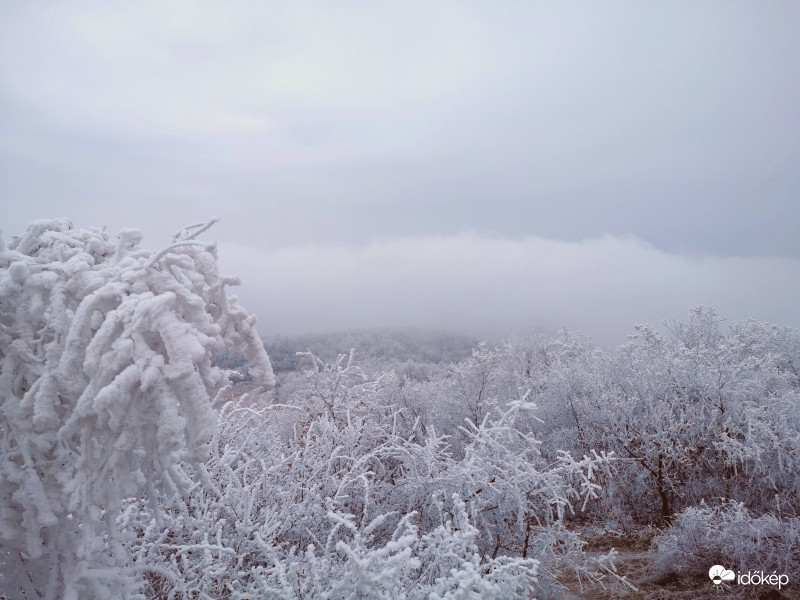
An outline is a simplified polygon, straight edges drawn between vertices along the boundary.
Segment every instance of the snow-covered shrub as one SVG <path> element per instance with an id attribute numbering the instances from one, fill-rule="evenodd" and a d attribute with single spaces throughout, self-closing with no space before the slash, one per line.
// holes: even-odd
<path id="1" fill-rule="evenodd" d="M 756 517 L 741 503 L 730 502 L 717 506 L 702 504 L 686 509 L 676 516 L 672 525 L 653 540 L 650 553 L 657 576 L 676 575 L 706 577 L 710 566 L 720 564 L 732 570 L 787 574 L 791 583 L 800 580 L 800 517 L 780 519 L 769 513 Z"/>
<path id="2" fill-rule="evenodd" d="M 634 340 L 611 353 L 591 352 L 570 362 L 553 363 L 532 397 L 542 406 L 542 419 L 556 427 L 542 439 L 552 452 L 560 448 L 579 452 L 591 449 L 613 451 L 618 457 L 615 477 L 601 481 L 606 515 L 624 508 L 635 521 L 669 520 L 673 514 L 706 498 L 726 498 L 741 501 L 759 513 L 774 509 L 776 494 L 784 511 L 800 510 L 800 397 L 795 370 L 798 333 L 749 321 L 724 329 L 722 320 L 712 309 L 696 308 L 686 323 L 674 323 L 666 336 L 648 326 L 639 326 Z"/>
<path id="3" fill-rule="evenodd" d="M 518 399 L 464 432 L 467 443 L 463 459 L 454 458 L 447 440 L 432 426 L 423 433 L 403 419 L 397 404 L 398 378 L 390 373 L 366 380 L 349 359 L 326 365 L 312 356 L 312 367 L 288 404 L 274 402 L 274 397 L 255 404 L 248 398 L 222 405 L 207 468 L 208 478 L 164 506 L 161 524 L 145 503 L 133 500 L 123 515 L 134 546 L 135 565 L 148 574 L 148 596 L 232 598 L 252 596 L 262 598 L 504 598 L 534 595 L 553 599 L 563 592 L 557 578 L 568 569 L 587 580 L 599 580 L 612 565 L 589 561 L 583 552 L 583 543 L 563 526 L 563 515 L 596 492 L 595 472 L 608 464 L 607 456 L 575 460 L 565 453 L 552 465 L 538 454 L 538 441 L 526 430 L 532 406 Z M 276 415 L 282 414 L 295 425 L 290 436 Z"/>
<path id="4" fill-rule="evenodd" d="M 147 575 L 146 596 L 230 598 L 253 596 L 261 598 L 430 598 L 433 591 L 449 599 L 480 593 L 503 599 L 532 589 L 536 560 L 502 557 L 495 560 L 480 556 L 478 529 L 471 525 L 462 501 L 454 500 L 453 509 L 422 506 L 428 513 L 424 520 L 411 509 L 404 463 L 419 447 L 394 434 L 391 421 L 365 419 L 362 404 L 353 393 L 347 395 L 352 411 L 344 410 L 340 419 L 314 411 L 299 411 L 297 435 L 287 443 L 274 434 L 275 423 L 269 415 L 289 408 L 269 403 L 251 404 L 247 399 L 225 404 L 206 466 L 209 477 L 161 508 L 159 521 L 146 503 L 132 499 L 119 519 L 132 541 L 135 566 Z M 426 459 L 438 457 L 437 450 L 421 449 L 414 469 L 432 468 Z M 420 492 L 428 505 L 433 488 L 428 483 Z"/>
<path id="5" fill-rule="evenodd" d="M 188 489 L 195 474 L 202 478 L 216 419 L 208 400 L 224 377 L 210 362 L 227 345 L 252 362 L 251 374 L 260 382 L 270 385 L 275 379 L 253 321 L 224 289 L 237 279 L 222 277 L 217 271 L 215 246 L 195 239 L 215 221 L 188 227 L 176 233 L 172 245 L 156 253 L 140 249 L 141 234 L 127 229 L 115 237 L 97 229 L 75 230 L 67 219 L 33 222 L 26 234 L 7 245 L 0 239 L 0 477 L 0 566 L 4 589 L 19 598 L 126 598 L 137 588 L 137 572 L 129 568 L 128 542 L 118 531 L 116 520 L 123 498 L 147 496 L 152 512 L 158 514 L 158 497 Z"/>
<path id="6" fill-rule="evenodd" d="M 481 533 L 477 546 L 482 555 L 494 558 L 501 556 L 535 557 L 540 565 L 536 597 L 555 598 L 564 593 L 557 579 L 568 570 L 585 581 L 600 582 L 613 567 L 605 563 L 589 563 L 583 551 L 584 542 L 565 527 L 565 516 L 583 510 L 590 500 L 597 498 L 599 473 L 608 469 L 613 456 L 595 454 L 577 460 L 569 453 L 561 451 L 553 462 L 544 458 L 540 449 L 541 442 L 531 433 L 526 431 L 530 414 L 537 409 L 524 395 L 522 399 L 511 402 L 507 410 L 496 409 L 494 419 L 486 417 L 480 425 L 471 424 L 463 431 L 470 440 L 465 449 L 465 457 L 451 468 L 460 475 L 452 479 L 459 482 L 458 491 L 464 498 L 471 520 Z"/>
<path id="7" fill-rule="evenodd" d="M 500 599 L 529 596 L 533 590 L 538 562 L 533 559 L 481 559 L 475 543 L 479 533 L 470 523 L 463 504 L 454 496 L 453 509 L 454 519 L 445 521 L 428 534 L 421 535 L 414 522 L 416 514 L 412 513 L 400 519 L 389 539 L 376 544 L 370 537 L 392 515 L 382 515 L 369 523 L 359 525 L 352 516 L 330 512 L 327 517 L 334 525 L 320 554 L 312 544 L 304 554 L 290 553 L 290 557 L 276 568 L 275 584 L 269 591 L 279 598 L 314 598 L 350 600 L 369 598 L 392 600 L 456 600 L 478 598 Z"/>
<path id="8" fill-rule="evenodd" d="M 331 517 L 350 519 L 360 527 L 378 518 L 367 539 L 372 546 L 387 543 L 396 519 L 378 528 L 382 511 L 388 510 L 385 496 L 391 480 L 391 444 L 401 439 L 391 437 L 391 418 L 384 424 L 383 413 L 363 404 L 359 385 L 374 391 L 375 382 L 364 383 L 362 377 L 348 377 L 357 371 L 340 363 L 320 366 L 315 360 L 304 389 L 309 395 L 298 395 L 292 405 L 252 401 L 247 397 L 221 406 L 219 427 L 211 446 L 211 456 L 205 465 L 208 476 L 162 510 L 163 521 L 156 524 L 154 514 L 143 503 L 135 503 L 126 514 L 126 525 L 135 539 L 136 566 L 150 573 L 150 595 L 165 588 L 180 598 L 201 594 L 216 598 L 234 597 L 240 593 L 255 593 L 260 597 L 292 597 L 279 579 L 293 572 L 295 562 L 307 560 L 302 569 L 312 569 L 326 586 L 333 583 L 323 572 L 340 573 L 343 558 L 316 554 L 337 527 Z M 319 593 L 323 584 L 304 579 L 293 588 L 299 594 L 310 585 Z M 294 422 L 293 432 L 287 436 L 287 424 Z"/>
<path id="9" fill-rule="evenodd" d="M 368 378 L 359 367 L 353 363 L 354 350 L 348 355 L 340 354 L 334 363 L 326 363 L 320 358 L 311 352 L 302 352 L 297 355 L 308 357 L 311 361 L 311 368 L 305 372 L 309 385 L 304 394 L 303 405 L 312 411 L 316 408 L 320 413 L 335 421 L 346 417 L 348 413 L 357 407 L 351 400 L 357 384 L 366 382 Z M 362 404 L 358 409 L 364 409 Z"/>
<path id="10" fill-rule="evenodd" d="M 241 587 L 242 582 L 233 573 L 258 572 L 270 543 L 287 525 L 276 512 L 282 507 L 274 501 L 277 464 L 270 458 L 281 455 L 281 439 L 264 434 L 263 424 L 271 417 L 264 404 L 246 395 L 235 401 L 226 403 L 219 408 L 219 427 L 211 443 L 210 456 L 205 465 L 207 476 L 179 495 L 163 499 L 155 512 L 145 501 L 133 498 L 129 500 L 118 521 L 130 540 L 135 568 L 145 574 L 147 584 L 143 591 L 147 598 L 175 597 L 184 598 L 206 597 L 225 598 Z"/>

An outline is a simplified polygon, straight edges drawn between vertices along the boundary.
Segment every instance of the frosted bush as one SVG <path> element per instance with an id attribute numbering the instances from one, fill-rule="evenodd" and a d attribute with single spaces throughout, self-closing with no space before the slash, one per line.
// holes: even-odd
<path id="1" fill-rule="evenodd" d="M 710 566 L 720 564 L 727 568 L 742 571 L 754 570 L 787 574 L 791 582 L 800 580 L 800 518 L 779 519 L 769 513 L 755 517 L 741 503 L 731 502 L 718 506 L 709 506 L 704 504 L 686 509 L 677 515 L 672 526 L 654 539 L 650 550 L 656 575 L 664 576 L 672 573 L 706 577 Z"/>
<path id="2" fill-rule="evenodd" d="M 700 307 L 693 309 L 689 321 L 671 324 L 666 335 L 649 326 L 639 326 L 631 342 L 611 352 L 583 352 L 565 361 L 548 360 L 545 375 L 532 378 L 533 399 L 542 406 L 541 414 L 550 430 L 542 436 L 547 456 L 562 449 L 585 453 L 592 449 L 612 451 L 618 456 L 615 477 L 602 480 L 605 490 L 601 510 L 610 515 L 624 509 L 635 523 L 658 521 L 667 525 L 673 514 L 706 498 L 724 498 L 744 502 L 752 511 L 763 512 L 777 508 L 773 499 L 778 495 L 781 509 L 790 514 L 800 509 L 800 397 L 796 367 L 800 337 L 797 332 L 748 321 L 723 328 L 724 320 L 711 309 Z"/>
<path id="3" fill-rule="evenodd" d="M 131 535 L 135 565 L 147 575 L 146 597 L 207 598 L 388 598 L 429 599 L 434 592 L 443 598 L 514 597 L 534 589 L 537 560 L 503 557 L 493 560 L 480 555 L 478 530 L 470 522 L 464 503 L 456 497 L 440 511 L 438 525 L 420 533 L 420 516 L 413 511 L 400 515 L 406 500 L 387 481 L 385 467 L 404 444 L 402 438 L 378 437 L 367 422 L 351 416 L 349 424 L 320 415 L 298 432 L 298 439 L 287 446 L 271 435 L 270 415 L 275 405 L 253 407 L 241 402 L 226 405 L 207 465 L 208 481 L 195 484 L 181 499 L 177 497 L 160 510 L 163 522 L 158 524 L 146 503 L 132 500 L 118 520 Z"/>
<path id="4" fill-rule="evenodd" d="M 609 562 L 588 561 L 577 536 L 564 528 L 562 516 L 596 493 L 596 470 L 607 465 L 610 457 L 595 456 L 576 460 L 563 453 L 556 464 L 549 464 L 538 455 L 538 440 L 516 428 L 533 408 L 524 399 L 507 402 L 509 407 L 465 431 L 466 449 L 464 460 L 455 460 L 446 440 L 432 425 L 424 434 L 403 425 L 396 405 L 397 379 L 389 373 L 370 381 L 349 360 L 326 364 L 312 358 L 312 366 L 289 404 L 266 402 L 253 404 L 247 397 L 222 406 L 209 460 L 205 464 L 209 477 L 161 509 L 164 523 L 158 524 L 146 503 L 132 502 L 125 514 L 125 526 L 132 534 L 136 567 L 148 572 L 148 598 L 172 594 L 176 598 L 388 598 L 429 599 L 537 597 L 554 599 L 564 592 L 557 579 L 567 569 L 587 581 L 598 581 L 612 568 Z M 285 436 L 286 423 L 277 422 L 273 415 L 295 413 L 293 435 Z"/>
<path id="5" fill-rule="evenodd" d="M 189 488 L 193 474 L 202 476 L 216 420 L 208 398 L 223 381 L 223 373 L 210 362 L 226 345 L 252 362 L 251 375 L 264 384 L 274 383 L 271 367 L 251 318 L 224 289 L 238 281 L 218 274 L 215 245 L 195 239 L 215 221 L 179 230 L 170 246 L 156 253 L 140 249 L 141 233 L 127 229 L 114 237 L 99 229 L 75 230 L 69 221 L 60 219 L 32 223 L 26 234 L 7 245 L 0 239 L 0 520 L 0 567 L 4 588 L 20 598 L 126 598 L 137 588 L 138 574 L 129 567 L 129 551 L 115 524 L 123 498 L 145 495 L 157 516 L 157 500 L 163 492 L 173 494 Z"/>

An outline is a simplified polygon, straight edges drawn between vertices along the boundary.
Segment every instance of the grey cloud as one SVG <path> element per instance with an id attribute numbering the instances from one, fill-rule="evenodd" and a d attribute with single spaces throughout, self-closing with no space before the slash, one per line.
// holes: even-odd
<path id="1" fill-rule="evenodd" d="M 81 2 L 48 6 L 8 2 L 0 8 L 0 200 L 5 233 L 20 233 L 32 219 L 67 215 L 79 226 L 140 227 L 151 247 L 166 244 L 170 231 L 214 214 L 223 218 L 210 236 L 260 259 L 248 270 L 236 268 L 246 281 L 273 274 L 288 289 L 254 286 L 267 297 L 289 298 L 281 311 L 308 304 L 308 320 L 287 312 L 286 327 L 312 323 L 325 330 L 351 322 L 351 290 L 360 290 L 359 319 L 445 322 L 499 332 L 536 325 L 596 328 L 598 338 L 628 330 L 633 321 L 683 315 L 689 306 L 706 302 L 735 318 L 750 312 L 778 322 L 793 320 L 795 261 L 800 255 L 800 7 L 796 3 L 650 4 L 492 3 L 317 4 L 313 12 L 299 4 L 261 2 L 165 4 L 150 1 L 135 3 Z M 437 238 L 448 249 L 464 243 L 463 260 L 442 258 L 429 244 Z M 590 262 L 589 247 L 607 260 L 593 269 L 563 261 L 573 252 Z M 327 306 L 316 300 L 326 290 L 308 278 L 338 272 L 346 283 L 328 282 Z M 395 276 L 403 256 L 427 275 Z M 485 267 L 480 254 L 497 257 L 492 265 L 519 262 L 517 270 Z M 295 270 L 276 273 L 263 270 L 278 258 Z M 386 281 L 374 288 L 380 262 Z M 620 245 L 627 250 L 612 260 L 611 249 Z M 363 266 L 341 270 L 356 256 Z M 241 292 L 260 304 L 249 284 Z M 468 311 L 464 298 L 482 298 Z M 383 249 L 385 265 L 369 253 Z M 459 232 L 476 231 L 469 245 Z"/>

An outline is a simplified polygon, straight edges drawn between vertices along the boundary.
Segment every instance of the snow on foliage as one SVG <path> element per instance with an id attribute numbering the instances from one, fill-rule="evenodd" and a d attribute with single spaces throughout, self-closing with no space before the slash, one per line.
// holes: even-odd
<path id="1" fill-rule="evenodd" d="M 685 509 L 677 516 L 672 526 L 656 537 L 653 544 L 654 566 L 657 574 L 663 577 L 673 574 L 705 576 L 708 565 L 723 564 L 727 567 L 742 572 L 755 569 L 768 573 L 786 574 L 791 582 L 796 582 L 800 576 L 800 517 L 780 520 L 773 515 L 754 516 L 741 503 L 729 502 L 716 506 L 703 504 Z"/>
<path id="2" fill-rule="evenodd" d="M 273 598 L 401 598 L 414 599 L 501 598 L 558 595 L 557 574 L 563 569 L 572 569 L 585 579 L 599 581 L 611 564 L 586 562 L 580 540 L 563 527 L 563 517 L 573 503 L 595 494 L 594 471 L 608 463 L 607 456 L 576 460 L 566 456 L 553 466 L 540 459 L 536 438 L 515 428 L 527 422 L 519 416 L 533 408 L 522 399 L 471 430 L 464 460 L 455 460 L 433 425 L 423 434 L 405 426 L 395 403 L 399 382 L 389 374 L 369 381 L 345 355 L 327 365 L 312 354 L 305 387 L 297 390 L 291 404 L 275 404 L 271 396 L 245 397 L 221 407 L 219 428 L 211 446 L 207 482 L 199 482 L 162 511 L 164 522 L 158 525 L 149 507 L 142 501 L 131 501 L 122 520 L 133 544 L 134 562 L 147 575 L 146 597 Z M 293 418 L 292 434 L 283 431 Z"/>
<path id="3" fill-rule="evenodd" d="M 218 274 L 215 245 L 196 240 L 215 220 L 176 232 L 172 245 L 156 253 L 140 249 L 141 234 L 127 229 L 114 236 L 96 229 L 78 231 L 65 219 L 33 222 L 26 234 L 8 244 L 0 240 L 0 511 L 2 587 L 23 598 L 125 598 L 136 586 L 135 572 L 125 568 L 130 556 L 114 522 L 123 498 L 145 494 L 156 513 L 159 494 L 187 490 L 195 473 L 202 475 L 217 420 L 208 400 L 225 376 L 210 359 L 227 346 L 245 355 L 253 364 L 253 376 L 266 386 L 274 383 L 271 367 L 251 318 L 224 289 L 238 281 Z"/>
<path id="4" fill-rule="evenodd" d="M 0 249 L 0 598 L 129 599 L 350 599 L 463 600 L 476 598 L 565 597 L 565 579 L 584 585 L 631 585 L 615 572 L 613 550 L 602 557 L 588 553 L 575 525 L 589 520 L 624 529 L 654 522 L 664 528 L 651 553 L 656 567 L 722 563 L 713 556 L 734 556 L 741 566 L 759 562 L 797 574 L 797 513 L 800 509 L 800 336 L 794 330 L 748 321 L 727 327 L 713 309 L 695 308 L 686 322 L 671 324 L 666 332 L 640 325 L 630 343 L 608 353 L 576 333 L 512 340 L 498 349 L 480 343 L 469 356 L 452 365 L 375 360 L 362 370 L 352 351 L 328 362 L 310 350 L 294 355 L 292 365 L 311 362 L 303 374 L 286 369 L 276 381 L 253 321 L 224 290 L 236 281 L 217 274 L 215 247 L 197 239 L 214 221 L 180 230 L 171 245 L 156 254 L 139 249 L 140 234 L 128 229 L 113 237 L 100 230 L 75 231 L 67 220 L 35 222 L 23 236 Z M 234 385 L 216 365 L 250 366 L 250 374 Z"/>

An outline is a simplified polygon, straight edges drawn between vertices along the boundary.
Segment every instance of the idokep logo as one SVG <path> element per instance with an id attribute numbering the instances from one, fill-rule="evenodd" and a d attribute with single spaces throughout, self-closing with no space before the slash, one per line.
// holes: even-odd
<path id="1" fill-rule="evenodd" d="M 741 573 L 735 574 L 732 570 L 726 569 L 721 565 L 713 565 L 709 571 L 709 577 L 716 586 L 724 582 L 730 582 L 735 580 L 738 585 L 770 585 L 777 586 L 778 590 L 789 583 L 788 575 L 784 574 L 770 573 L 765 573 L 762 571 Z"/>
<path id="2" fill-rule="evenodd" d="M 727 582 L 735 580 L 735 575 L 733 571 L 725 569 L 722 565 L 715 565 L 710 568 L 709 572 L 709 576 L 715 585 L 718 585 L 724 581 Z"/>

